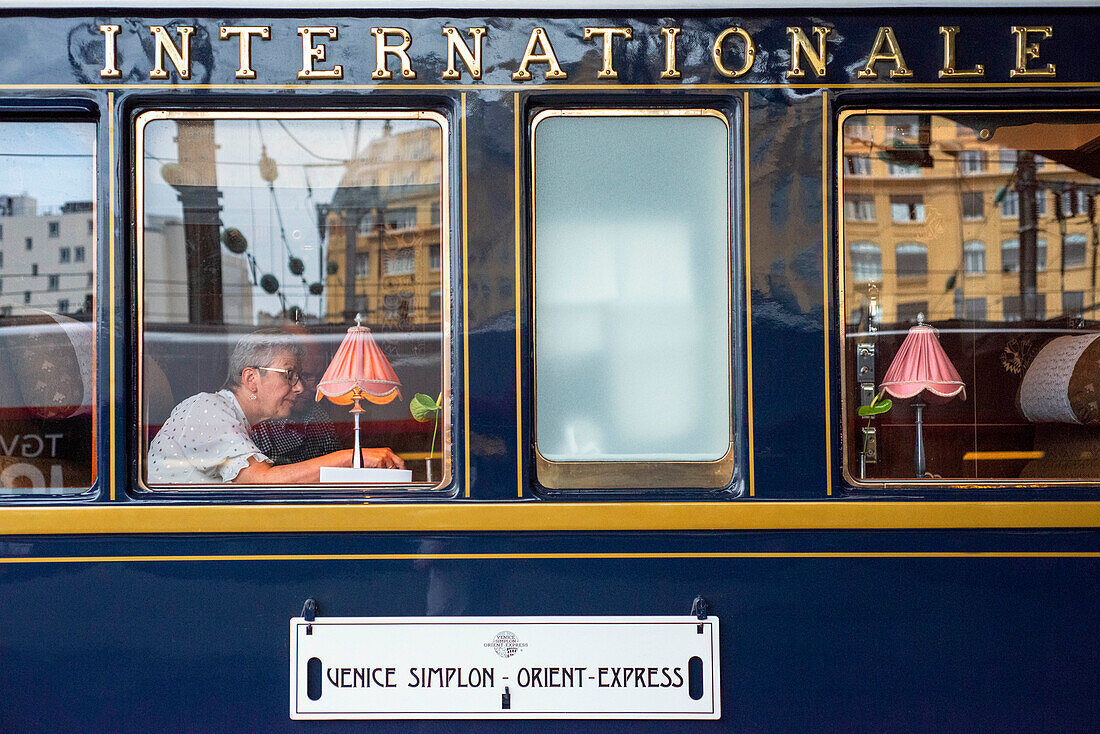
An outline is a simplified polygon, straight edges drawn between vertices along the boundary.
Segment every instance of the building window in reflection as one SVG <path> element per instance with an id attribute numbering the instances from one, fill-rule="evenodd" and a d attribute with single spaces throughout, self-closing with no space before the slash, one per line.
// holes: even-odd
<path id="1" fill-rule="evenodd" d="M 962 197 L 962 201 L 963 219 L 971 221 L 984 219 L 984 197 L 982 192 L 963 192 Z"/>
<path id="2" fill-rule="evenodd" d="M 986 297 L 969 297 L 956 301 L 955 314 L 955 318 L 973 321 L 985 321 L 987 316 L 986 301 Z"/>
<path id="3" fill-rule="evenodd" d="M 965 150 L 960 152 L 959 157 L 959 166 L 963 175 L 974 175 L 982 173 L 985 169 L 985 155 L 983 150 Z"/>
<path id="4" fill-rule="evenodd" d="M 847 155 L 844 157 L 847 174 L 855 176 L 866 176 L 871 174 L 871 161 L 869 156 L 865 155 Z"/>
<path id="5" fill-rule="evenodd" d="M 1064 250 L 1063 261 L 1066 268 L 1075 268 L 1085 266 L 1087 259 L 1087 238 L 1085 234 L 1081 233 L 1075 233 L 1066 236 L 1064 243 Z"/>
<path id="6" fill-rule="evenodd" d="M 919 243 L 902 243 L 895 248 L 896 258 L 896 273 L 898 278 L 925 278 L 928 274 L 928 247 Z"/>
<path id="7" fill-rule="evenodd" d="M 1065 316 L 1078 318 L 1083 315 L 1085 303 L 1085 291 L 1064 291 L 1062 298 L 1062 310 Z"/>
<path id="8" fill-rule="evenodd" d="M 415 252 L 413 248 L 401 248 L 399 250 L 387 253 L 385 262 L 384 273 L 387 276 L 409 275 L 415 272 Z"/>
<path id="9" fill-rule="evenodd" d="M 845 197 L 845 218 L 850 221 L 873 222 L 875 219 L 875 209 L 873 197 L 868 195 L 853 194 Z"/>
<path id="10" fill-rule="evenodd" d="M 892 195 L 890 199 L 892 218 L 895 223 L 923 223 L 925 219 L 925 207 L 922 195 L 908 194 L 910 195 Z"/>
<path id="11" fill-rule="evenodd" d="M 1001 242 L 1002 273 L 1016 273 L 1020 271 L 1019 247 L 1019 238 L 1013 238 Z M 1046 239 L 1038 239 L 1036 251 L 1036 267 L 1039 272 L 1046 270 Z"/>
<path id="12" fill-rule="evenodd" d="M 964 246 L 964 271 L 966 275 L 981 275 L 985 273 L 986 265 L 985 243 L 978 241 L 969 241 Z"/>
<path id="13" fill-rule="evenodd" d="M 928 301 L 900 302 L 897 307 L 897 321 L 901 323 L 916 323 L 920 320 L 926 319 L 929 313 Z"/>
<path id="14" fill-rule="evenodd" d="M 850 248 L 853 279 L 858 283 L 878 282 L 882 280 L 882 267 L 881 248 L 870 242 L 853 242 Z"/>

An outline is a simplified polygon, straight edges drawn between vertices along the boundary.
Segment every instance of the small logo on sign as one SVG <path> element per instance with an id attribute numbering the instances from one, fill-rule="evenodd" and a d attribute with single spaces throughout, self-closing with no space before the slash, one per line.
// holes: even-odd
<path id="1" fill-rule="evenodd" d="M 519 649 L 528 647 L 528 643 L 521 643 L 513 632 L 504 630 L 497 633 L 491 642 L 484 643 L 484 647 L 491 647 L 501 658 L 509 658 L 515 655 Z"/>

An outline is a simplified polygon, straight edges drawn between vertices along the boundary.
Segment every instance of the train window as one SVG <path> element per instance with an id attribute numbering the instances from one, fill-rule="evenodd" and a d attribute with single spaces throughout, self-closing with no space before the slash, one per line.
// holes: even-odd
<path id="1" fill-rule="evenodd" d="M 95 238 L 82 224 L 95 211 L 94 152 L 96 125 L 90 122 L 0 121 L 0 218 L 7 241 L 19 245 L 6 247 L 0 275 L 0 395 L 0 494 L 72 494 L 87 490 L 95 481 L 95 297 L 93 285 L 85 280 L 85 265 L 73 265 L 65 255 L 75 246 L 94 252 Z M 36 237 L 47 252 L 29 252 Z M 32 259 L 43 261 L 41 274 Z"/>
<path id="2" fill-rule="evenodd" d="M 142 478 L 149 489 L 233 485 L 432 489 L 446 486 L 450 477 L 449 264 L 446 256 L 433 268 L 432 253 L 448 253 L 446 118 L 434 112 L 235 112 L 149 111 L 137 120 L 140 429 Z M 353 446 L 361 446 L 361 466 L 355 466 Z"/>
<path id="3" fill-rule="evenodd" d="M 533 232 L 536 462 L 539 483 L 552 489 L 683 486 L 722 487 L 733 479 L 731 340 L 730 129 L 728 119 L 716 110 L 546 110 L 533 119 Z"/>
<path id="4" fill-rule="evenodd" d="M 853 483 L 1023 483 L 1096 480 L 1100 475 L 1100 315 L 1097 310 L 1098 228 L 1096 201 L 1100 186 L 1100 111 L 1044 112 L 976 111 L 906 112 L 852 110 L 841 115 L 840 160 L 867 155 L 888 165 L 861 176 L 843 166 L 840 175 L 841 201 L 866 200 L 890 205 L 895 215 L 888 220 L 844 216 L 851 206 L 839 212 L 843 354 L 844 471 Z M 877 271 L 867 265 L 867 242 L 881 243 L 895 252 Z M 889 173 L 900 168 L 910 173 L 902 179 Z"/>

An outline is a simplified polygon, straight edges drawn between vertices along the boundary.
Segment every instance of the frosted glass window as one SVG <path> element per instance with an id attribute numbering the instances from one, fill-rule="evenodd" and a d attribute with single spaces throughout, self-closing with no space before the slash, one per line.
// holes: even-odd
<path id="1" fill-rule="evenodd" d="M 548 112 L 536 118 L 534 132 L 534 239 L 536 443 L 540 458 L 552 462 L 715 462 L 731 455 L 731 401 L 729 127 L 723 115 L 701 109 L 670 112 Z"/>

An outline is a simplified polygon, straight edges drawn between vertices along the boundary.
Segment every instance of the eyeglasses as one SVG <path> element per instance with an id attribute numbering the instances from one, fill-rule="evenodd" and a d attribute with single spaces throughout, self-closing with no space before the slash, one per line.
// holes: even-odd
<path id="1" fill-rule="evenodd" d="M 252 365 L 253 369 L 282 373 L 290 386 L 293 387 L 301 382 L 301 375 L 294 369 L 287 369 Z"/>

